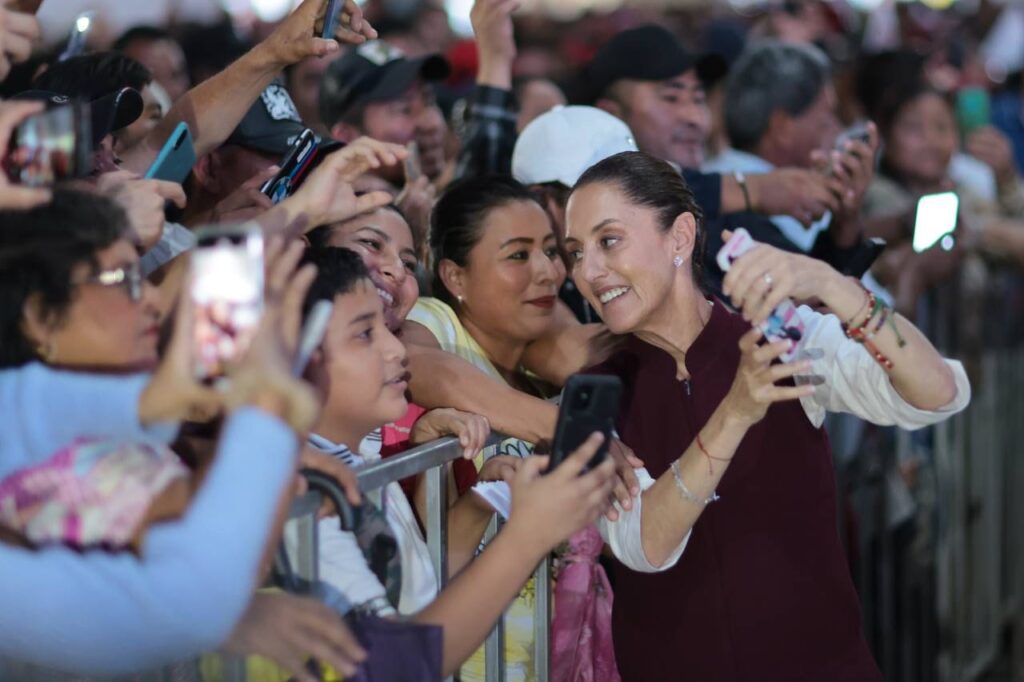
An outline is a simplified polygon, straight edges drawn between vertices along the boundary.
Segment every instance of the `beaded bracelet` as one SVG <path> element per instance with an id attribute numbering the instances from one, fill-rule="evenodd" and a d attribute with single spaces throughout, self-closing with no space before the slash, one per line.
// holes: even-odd
<path id="1" fill-rule="evenodd" d="M 714 502 L 718 501 L 720 498 L 717 492 L 712 492 L 710 497 L 703 499 L 693 494 L 687 487 L 683 481 L 679 469 L 679 460 L 677 459 L 671 464 L 670 468 L 674 477 L 676 485 L 684 499 L 696 505 L 705 507 Z"/>

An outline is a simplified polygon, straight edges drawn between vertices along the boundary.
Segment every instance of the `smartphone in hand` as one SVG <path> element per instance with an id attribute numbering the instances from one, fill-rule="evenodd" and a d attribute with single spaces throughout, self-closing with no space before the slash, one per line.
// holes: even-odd
<path id="1" fill-rule="evenodd" d="M 925 251 L 938 244 L 945 250 L 950 251 L 955 243 L 953 236 L 957 223 L 959 204 L 959 197 L 954 191 L 922 195 L 917 203 L 912 244 L 913 250 L 918 253 Z"/>
<path id="2" fill-rule="evenodd" d="M 328 0 L 323 22 L 323 27 L 320 37 L 326 39 L 334 39 L 334 35 L 337 29 L 343 4 L 343 0 Z"/>
<path id="3" fill-rule="evenodd" d="M 91 11 L 85 11 L 77 16 L 71 30 L 66 47 L 57 59 L 61 62 L 76 56 L 82 55 L 85 51 L 88 36 L 93 27 L 94 23 L 95 12 Z"/>
<path id="4" fill-rule="evenodd" d="M 92 146 L 91 117 L 88 105 L 78 101 L 72 101 L 27 118 L 15 128 L 11 136 L 7 153 L 2 160 L 2 167 L 11 183 L 33 187 L 52 186 L 56 181 L 85 176 L 91 169 Z"/>
<path id="5" fill-rule="evenodd" d="M 196 157 L 190 130 L 186 123 L 180 122 L 164 145 L 159 154 L 145 174 L 145 178 L 174 182 L 180 184 L 184 183 L 196 161 Z"/>
<path id="6" fill-rule="evenodd" d="M 260 191 L 271 199 L 273 204 L 277 204 L 291 194 L 298 187 L 297 178 L 304 173 L 306 168 L 312 161 L 316 154 L 318 144 L 316 136 L 311 129 L 307 128 L 298 136 L 282 162 L 280 169 L 274 176 L 265 182 Z"/>
<path id="7" fill-rule="evenodd" d="M 800 344 L 806 333 L 805 325 L 800 317 L 794 304 L 790 299 L 785 299 L 774 309 L 768 319 L 760 325 L 766 341 L 770 343 L 785 341 L 789 342 L 789 349 L 780 357 L 783 362 L 790 362 L 796 357 Z M 731 268 L 732 263 L 757 245 L 745 229 L 737 228 L 730 239 L 718 253 L 716 261 L 721 271 L 726 272 Z"/>
<path id="8" fill-rule="evenodd" d="M 618 415 L 623 387 L 619 377 L 610 376 L 577 374 L 570 377 L 564 386 L 556 429 L 552 445 L 549 471 L 553 470 L 575 451 L 595 432 L 602 432 L 605 440 L 587 465 L 588 469 L 600 465 L 607 456 L 615 421 Z"/>
<path id="9" fill-rule="evenodd" d="M 230 226 L 219 226 L 198 231 L 196 235 L 198 244 L 191 257 L 192 282 L 190 294 L 194 302 L 192 343 L 196 377 L 204 381 L 216 384 L 224 379 L 228 366 L 246 351 L 256 333 L 264 309 L 264 249 L 262 231 L 254 222 Z"/>

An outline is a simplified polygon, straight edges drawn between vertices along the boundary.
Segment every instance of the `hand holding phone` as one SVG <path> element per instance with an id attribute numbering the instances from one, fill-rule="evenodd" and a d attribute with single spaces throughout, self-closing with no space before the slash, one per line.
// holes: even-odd
<path id="1" fill-rule="evenodd" d="M 964 140 L 979 128 L 989 125 L 991 118 L 991 107 L 989 93 L 985 88 L 977 87 L 966 87 L 957 92 L 955 109 L 957 121 Z"/>
<path id="2" fill-rule="evenodd" d="M 785 299 L 775 308 L 764 323 L 760 327 L 768 343 L 786 341 L 791 345 L 786 353 L 781 356 L 781 360 L 788 363 L 795 357 L 799 349 L 800 341 L 804 338 L 806 331 L 804 324 L 791 300 Z M 718 253 L 716 261 L 722 271 L 727 272 L 731 267 L 733 262 L 755 247 L 756 243 L 744 228 L 736 228 L 729 240 Z"/>
<path id="3" fill-rule="evenodd" d="M 298 136 L 281 164 L 280 169 L 276 175 L 270 179 L 262 186 L 260 191 L 271 199 L 272 203 L 276 204 L 292 194 L 298 185 L 298 178 L 304 175 L 316 155 L 318 145 L 316 136 L 311 129 L 307 128 Z"/>
<path id="4" fill-rule="evenodd" d="M 2 161 L 2 167 L 11 183 L 33 187 L 49 186 L 60 180 L 84 176 L 91 168 L 92 144 L 90 109 L 84 103 L 74 101 L 30 116 L 14 129 L 7 147 L 8 151 Z"/>
<path id="5" fill-rule="evenodd" d="M 64 50 L 58 58 L 58 61 L 64 61 L 73 57 L 78 56 L 84 53 L 89 33 L 93 27 L 94 22 L 95 12 L 91 11 L 85 11 L 77 16 L 71 30 L 67 44 Z"/>
<path id="6" fill-rule="evenodd" d="M 328 0 L 324 18 L 322 31 L 320 37 L 326 39 L 334 39 L 338 24 L 340 20 L 341 11 L 343 4 L 343 0 Z"/>
<path id="7" fill-rule="evenodd" d="M 562 393 L 560 409 L 551 451 L 551 461 L 548 471 L 553 470 L 585 442 L 595 432 L 603 433 L 604 440 L 588 464 L 588 469 L 601 465 L 607 455 L 616 419 L 618 415 L 623 387 L 621 380 L 614 376 L 586 375 L 577 374 L 570 377 L 566 383 Z"/>
<path id="8" fill-rule="evenodd" d="M 257 331 L 264 309 L 264 258 L 262 232 L 257 224 L 248 223 L 240 225 L 205 229 L 197 232 L 197 246 L 191 259 L 192 281 L 190 293 L 194 302 L 193 354 L 196 377 L 208 382 L 219 383 L 225 376 L 229 365 L 245 352 Z"/>

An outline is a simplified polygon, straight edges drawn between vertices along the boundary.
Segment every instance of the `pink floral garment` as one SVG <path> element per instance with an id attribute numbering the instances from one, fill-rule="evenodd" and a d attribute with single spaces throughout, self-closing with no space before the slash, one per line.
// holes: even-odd
<path id="1" fill-rule="evenodd" d="M 591 526 L 580 531 L 569 540 L 569 549 L 561 558 L 561 567 L 555 589 L 554 603 L 556 607 L 552 628 L 552 682 L 620 682 L 612 641 L 611 620 L 613 596 L 605 571 L 597 560 L 604 543 L 596 526 Z"/>

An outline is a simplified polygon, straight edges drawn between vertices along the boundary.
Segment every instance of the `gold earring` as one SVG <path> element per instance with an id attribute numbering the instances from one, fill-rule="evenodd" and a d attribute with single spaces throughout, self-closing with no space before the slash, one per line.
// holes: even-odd
<path id="1" fill-rule="evenodd" d="M 40 345 L 36 350 L 43 361 L 47 364 L 53 364 L 56 358 L 56 344 L 52 339 L 48 339 L 45 345 Z"/>

